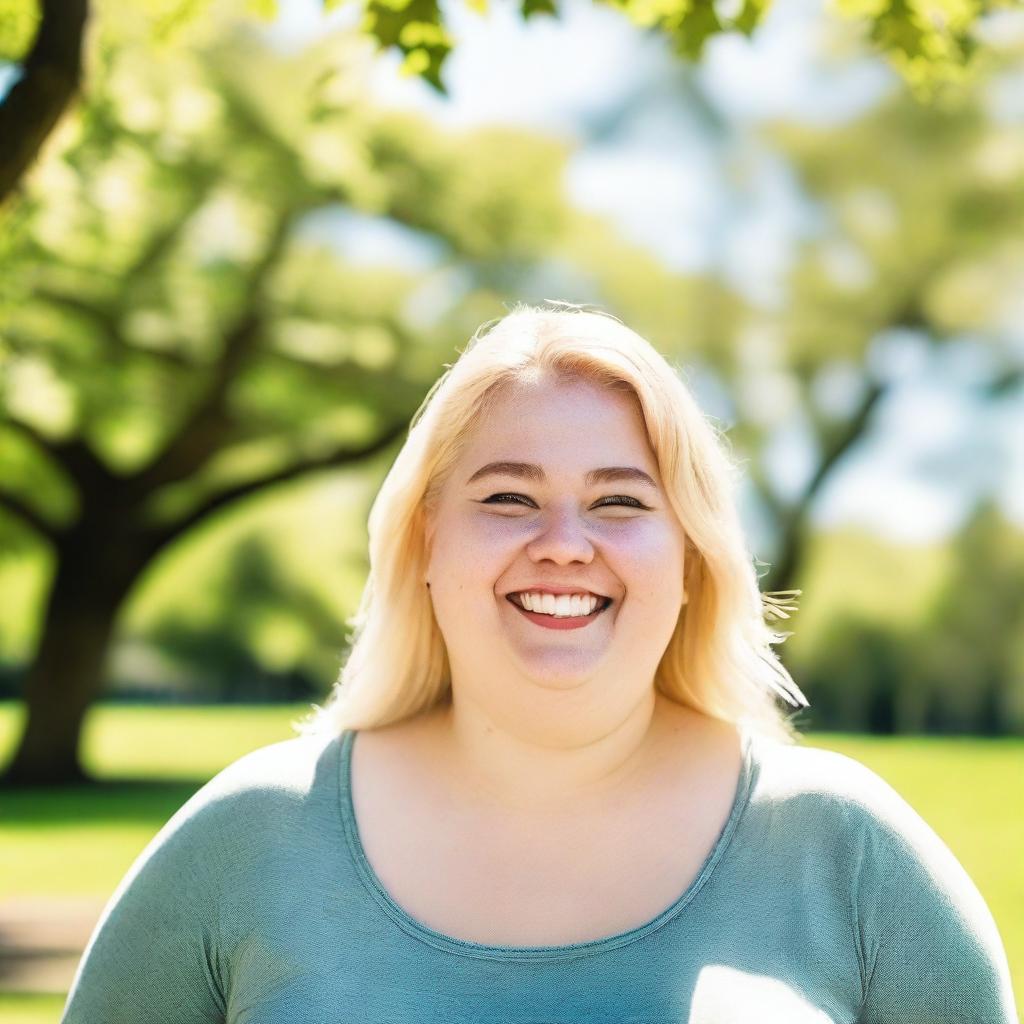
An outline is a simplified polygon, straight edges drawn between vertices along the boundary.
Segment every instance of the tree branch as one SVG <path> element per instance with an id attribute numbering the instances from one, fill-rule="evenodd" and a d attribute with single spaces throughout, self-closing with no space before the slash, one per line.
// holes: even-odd
<path id="1" fill-rule="evenodd" d="M 29 441 L 40 451 L 55 461 L 71 478 L 82 491 L 105 485 L 114 477 L 105 464 L 99 459 L 82 438 L 78 437 L 56 441 L 47 438 L 34 427 L 23 421 L 6 416 L 0 416 L 0 427 L 7 427 Z"/>
<path id="2" fill-rule="evenodd" d="M 169 216 L 165 224 L 154 232 L 141 249 L 125 277 L 129 284 L 140 280 L 169 255 L 174 249 L 187 229 L 191 226 L 193 216 L 203 205 L 211 188 L 213 175 L 203 168 L 203 181 L 185 210 L 176 211 L 176 215 Z M 193 162 L 190 171 L 196 166 Z M 140 144 L 140 149 L 146 149 Z"/>
<path id="3" fill-rule="evenodd" d="M 44 141 L 54 128 L 79 86 L 82 67 L 82 43 L 88 12 L 88 0 L 42 0 L 40 25 L 32 48 L 25 62 L 23 75 L 0 105 L 0 139 L 4 140 L 0 153 L 0 203 L 11 192 L 36 156 Z"/>
<path id="4" fill-rule="evenodd" d="M 5 427 L 20 435 L 31 443 L 38 449 L 49 455 L 53 455 L 53 444 L 33 426 L 19 419 L 5 415 L 0 418 L 0 426 Z"/>
<path id="5" fill-rule="evenodd" d="M 780 524 L 779 556 L 767 576 L 762 588 L 767 591 L 788 589 L 792 586 L 798 569 L 797 558 L 801 547 L 800 538 L 805 528 L 810 508 L 822 485 L 842 457 L 864 434 L 874 409 L 888 389 L 885 385 L 869 379 L 868 387 L 855 413 L 827 438 L 823 439 L 823 457 L 798 501 L 788 508 Z"/>
<path id="6" fill-rule="evenodd" d="M 50 523 L 38 514 L 35 510 L 24 504 L 19 497 L 4 491 L 0 491 L 0 508 L 13 514 L 27 524 L 38 534 L 45 539 L 55 543 L 60 533 L 59 528 Z"/>
<path id="7" fill-rule="evenodd" d="M 385 449 L 408 430 L 408 420 L 403 419 L 388 427 L 377 437 L 361 447 L 342 446 L 324 455 L 299 460 L 264 476 L 243 482 L 212 495 L 174 522 L 144 531 L 143 542 L 149 558 L 174 539 L 192 529 L 196 524 L 224 507 L 245 497 L 307 474 L 361 462 Z"/>
<path id="8" fill-rule="evenodd" d="M 997 398 L 1013 392 L 1024 384 L 1024 367 L 1018 365 L 1005 367 L 983 388 L 986 395 Z"/>
<path id="9" fill-rule="evenodd" d="M 112 311 L 90 302 L 78 295 L 67 293 L 49 286 L 40 286 L 35 289 L 34 297 L 64 311 L 87 320 L 99 333 L 109 350 L 120 360 L 129 356 L 143 356 L 176 368 L 198 369 L 200 365 L 196 360 L 172 350 L 146 348 L 131 344 L 121 332 L 117 317 Z"/>
<path id="10" fill-rule="evenodd" d="M 219 449 L 232 424 L 226 412 L 226 399 L 230 384 L 255 347 L 263 326 L 259 308 L 266 281 L 287 241 L 297 210 L 282 216 L 275 226 L 266 249 L 250 278 L 241 316 L 227 335 L 209 387 L 204 397 L 153 461 L 132 479 L 131 490 L 136 499 L 145 498 L 164 485 L 185 479 L 197 472 Z"/>
<path id="11" fill-rule="evenodd" d="M 765 505 L 773 519 L 777 522 L 781 522 L 785 515 L 786 509 L 784 504 L 775 493 L 768 480 L 763 464 L 752 457 L 746 466 L 746 474 L 754 487 L 760 501 Z"/>

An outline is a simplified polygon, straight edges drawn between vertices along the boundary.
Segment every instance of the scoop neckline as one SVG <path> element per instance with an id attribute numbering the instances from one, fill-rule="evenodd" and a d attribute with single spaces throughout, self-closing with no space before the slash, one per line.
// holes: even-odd
<path id="1" fill-rule="evenodd" d="M 525 961 L 555 960 L 596 954 L 638 941 L 660 928 L 676 917 L 706 884 L 728 848 L 750 797 L 753 772 L 752 734 L 741 730 L 741 767 L 729 814 L 724 825 L 700 870 L 684 891 L 666 908 L 645 923 L 611 935 L 574 943 L 538 946 L 491 945 L 455 937 L 430 927 L 413 917 L 390 895 L 367 858 L 356 821 L 351 783 L 351 754 L 357 729 L 344 729 L 339 736 L 339 798 L 341 818 L 349 851 L 364 886 L 385 913 L 408 934 L 432 946 L 453 953 L 483 959 Z"/>

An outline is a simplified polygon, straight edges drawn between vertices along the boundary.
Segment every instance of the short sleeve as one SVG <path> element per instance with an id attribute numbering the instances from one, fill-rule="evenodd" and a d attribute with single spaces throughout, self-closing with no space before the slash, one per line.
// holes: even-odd
<path id="1" fill-rule="evenodd" d="M 857 1024 L 905 1024 L 910 1021 L 941 1022 L 945 1024 L 1018 1024 L 1007 958 L 994 918 L 976 886 L 949 848 L 919 814 L 883 780 L 874 775 L 872 804 L 865 818 L 857 891 L 857 907 L 862 964 L 864 971 L 864 998 Z"/>
<path id="2" fill-rule="evenodd" d="M 105 907 L 81 958 L 59 1024 L 198 1024 L 225 1021 L 224 985 L 219 975 L 218 894 L 212 880 L 211 859 L 216 815 L 204 788 L 194 795 L 162 828 L 133 863 Z"/>

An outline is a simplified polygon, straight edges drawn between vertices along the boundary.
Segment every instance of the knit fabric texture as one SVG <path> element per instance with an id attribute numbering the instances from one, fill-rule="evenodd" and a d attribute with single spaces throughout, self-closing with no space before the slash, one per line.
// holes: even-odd
<path id="1" fill-rule="evenodd" d="M 729 816 L 700 872 L 671 905 L 640 927 L 595 940 L 556 946 L 489 946 L 444 934 L 415 919 L 392 898 L 365 857 L 353 808 L 349 774 L 354 731 L 335 737 L 298 737 L 260 748 L 229 765 L 188 800 L 139 855 L 109 900 L 81 959 L 60 1022 L 67 1024 L 639 1024 L 1018 1024 L 1005 950 L 988 905 L 948 847 L 891 785 L 861 763 L 837 752 L 743 735 L 743 767 Z"/>

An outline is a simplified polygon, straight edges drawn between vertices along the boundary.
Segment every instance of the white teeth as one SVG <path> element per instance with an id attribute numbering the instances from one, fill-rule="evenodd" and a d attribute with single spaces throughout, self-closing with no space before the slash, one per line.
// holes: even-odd
<path id="1" fill-rule="evenodd" d="M 518 597 L 522 606 L 527 610 L 559 617 L 567 617 L 591 614 L 602 601 L 593 595 L 558 595 L 535 593 L 519 593 Z"/>

